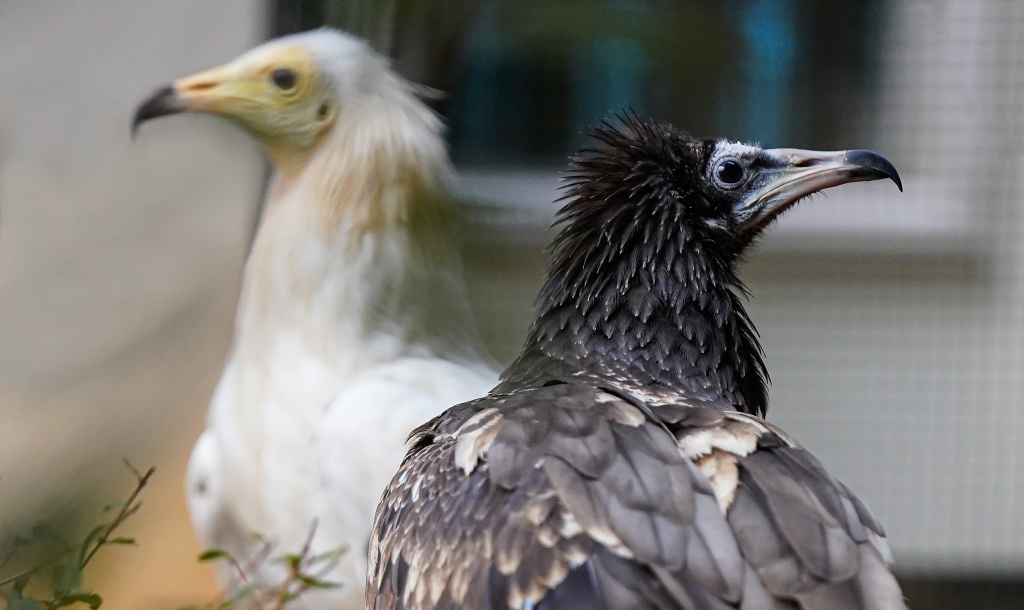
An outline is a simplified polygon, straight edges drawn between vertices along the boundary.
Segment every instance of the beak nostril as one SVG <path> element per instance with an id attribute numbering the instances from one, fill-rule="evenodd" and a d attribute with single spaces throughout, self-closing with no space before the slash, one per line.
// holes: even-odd
<path id="1" fill-rule="evenodd" d="M 198 83 L 189 85 L 185 89 L 188 91 L 203 91 L 211 89 L 215 87 L 216 83 L 208 81 Z"/>

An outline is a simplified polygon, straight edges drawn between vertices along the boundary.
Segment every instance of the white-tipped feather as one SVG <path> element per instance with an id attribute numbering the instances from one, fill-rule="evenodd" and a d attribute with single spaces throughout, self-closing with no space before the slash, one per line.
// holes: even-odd
<path id="1" fill-rule="evenodd" d="M 416 98 L 414 88 L 391 71 L 386 62 L 358 40 L 335 32 L 323 30 L 274 41 L 268 45 L 299 45 L 308 50 L 337 104 L 337 120 L 298 170 L 274 179 L 245 274 L 236 320 L 235 343 L 210 407 L 208 427 L 198 442 L 189 465 L 188 490 L 192 519 L 204 543 L 244 558 L 251 553 L 250 532 L 276 543 L 277 552 L 297 552 L 317 520 L 313 550 L 349 547 L 339 568 L 324 579 L 343 583 L 339 590 L 305 593 L 294 609 L 362 608 L 366 545 L 376 502 L 402 457 L 408 431 L 451 405 L 486 393 L 496 382 L 496 373 L 481 349 L 466 300 L 460 260 L 443 183 L 450 171 L 439 119 Z M 280 566 L 266 565 L 258 576 L 272 582 L 281 577 Z"/>

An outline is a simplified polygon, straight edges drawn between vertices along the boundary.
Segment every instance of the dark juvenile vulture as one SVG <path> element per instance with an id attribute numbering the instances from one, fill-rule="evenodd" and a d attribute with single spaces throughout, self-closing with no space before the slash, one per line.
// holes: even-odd
<path id="1" fill-rule="evenodd" d="M 413 432 L 405 459 L 378 506 L 370 549 L 367 597 L 369 608 L 418 610 L 431 608 L 514 609 L 888 609 L 905 608 L 900 588 L 887 567 L 891 555 L 881 527 L 855 495 L 787 434 L 762 419 L 767 408 L 766 375 L 756 332 L 744 310 L 736 265 L 752 241 L 779 214 L 807 195 L 842 183 L 889 178 L 900 184 L 896 169 L 879 154 L 861 150 L 823 153 L 792 149 L 768 149 L 722 140 L 698 140 L 674 129 L 627 117 L 618 128 L 607 125 L 593 132 L 600 145 L 574 160 L 568 178 L 568 194 L 536 318 L 522 352 L 489 396 L 455 406 Z"/>

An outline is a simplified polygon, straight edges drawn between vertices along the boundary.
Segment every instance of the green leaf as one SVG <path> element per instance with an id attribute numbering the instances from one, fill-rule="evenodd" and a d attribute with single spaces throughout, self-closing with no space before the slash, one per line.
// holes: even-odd
<path id="1" fill-rule="evenodd" d="M 237 589 L 232 595 L 229 601 L 235 604 L 248 598 L 259 591 L 259 586 L 253 583 L 249 583 Z"/>
<path id="2" fill-rule="evenodd" d="M 37 601 L 23 598 L 19 591 L 3 592 L 3 597 L 6 604 L 6 610 L 43 610 L 43 606 Z"/>
<path id="3" fill-rule="evenodd" d="M 69 563 L 67 562 L 56 565 L 53 570 L 52 581 L 52 586 L 54 593 L 58 596 L 62 596 L 80 591 L 82 583 L 82 574 L 81 569 L 77 563 Z"/>
<path id="4" fill-rule="evenodd" d="M 97 538 L 107 529 L 108 525 L 106 524 L 100 524 L 91 529 L 84 539 L 80 546 L 79 557 L 80 563 L 88 555 L 92 545 Z"/>
<path id="5" fill-rule="evenodd" d="M 337 583 L 318 579 L 307 575 L 299 574 L 297 577 L 298 581 L 311 588 L 329 589 L 341 587 L 341 583 Z"/>
<path id="6" fill-rule="evenodd" d="M 229 553 L 227 551 L 220 549 L 209 549 L 198 555 L 198 561 L 203 563 L 222 558 L 229 557 Z"/>
<path id="7" fill-rule="evenodd" d="M 278 561 L 288 566 L 291 570 L 296 571 L 300 568 L 303 558 L 301 555 L 292 554 L 288 554 L 278 558 Z"/>
<path id="8" fill-rule="evenodd" d="M 83 603 L 89 606 L 91 610 L 96 610 L 102 606 L 103 601 L 101 596 L 93 592 L 83 591 L 79 591 L 62 595 L 57 599 L 54 608 L 60 608 L 70 606 L 79 603 Z"/>
<path id="9" fill-rule="evenodd" d="M 285 604 L 294 600 L 298 598 L 298 594 L 293 592 L 287 591 L 279 591 L 276 597 L 279 601 Z"/>
<path id="10" fill-rule="evenodd" d="M 324 552 L 315 556 L 314 558 L 314 562 L 321 562 L 334 561 L 338 560 L 346 554 L 349 549 L 348 545 L 343 545 L 341 546 Z"/>

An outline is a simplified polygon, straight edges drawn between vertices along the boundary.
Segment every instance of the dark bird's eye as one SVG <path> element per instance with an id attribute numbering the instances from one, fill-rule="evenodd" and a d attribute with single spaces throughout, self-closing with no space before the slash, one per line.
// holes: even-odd
<path id="1" fill-rule="evenodd" d="M 725 159 L 717 164 L 714 170 L 714 176 L 719 183 L 724 186 L 733 186 L 743 181 L 745 174 L 743 166 L 737 161 L 733 159 Z"/>
<path id="2" fill-rule="evenodd" d="M 297 76 L 292 70 L 285 68 L 281 68 L 274 71 L 271 76 L 272 82 L 279 88 L 283 90 L 289 90 L 295 87 Z"/>

